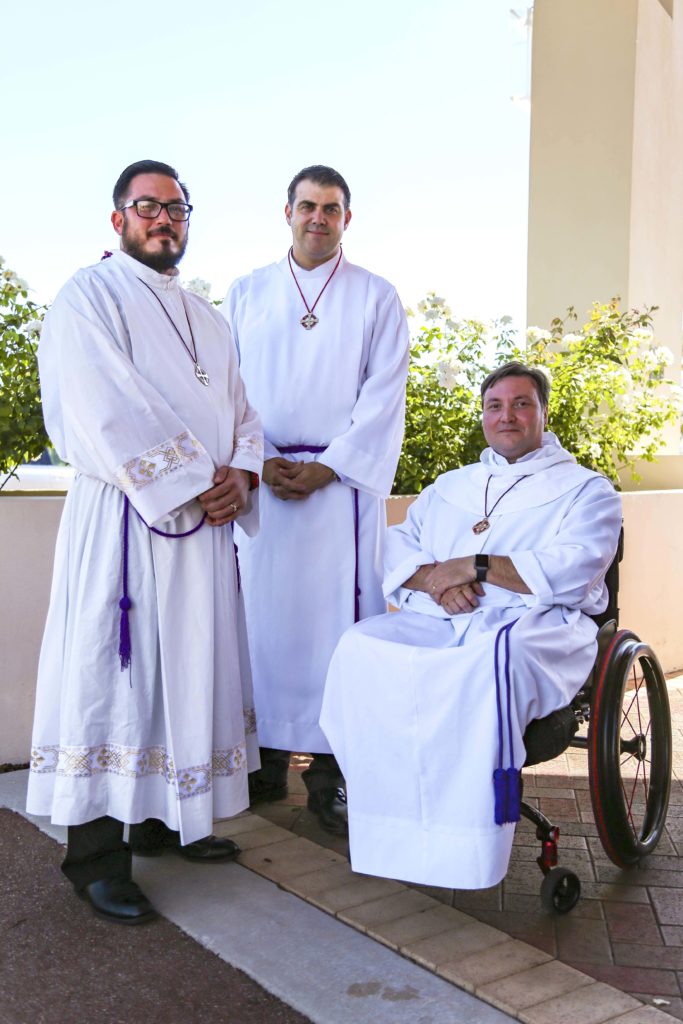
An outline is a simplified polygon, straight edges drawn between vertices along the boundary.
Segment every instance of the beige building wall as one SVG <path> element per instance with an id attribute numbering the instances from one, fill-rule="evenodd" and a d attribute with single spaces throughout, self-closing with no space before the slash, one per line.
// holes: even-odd
<path id="1" fill-rule="evenodd" d="M 535 0 L 533 33 L 527 323 L 547 327 L 553 316 L 562 316 L 571 304 L 583 322 L 593 302 L 621 296 L 622 306 L 658 305 L 654 326 L 658 342 L 669 347 L 680 364 L 683 307 L 683 10 L 683 0 Z M 668 436 L 668 450 L 678 452 L 679 433 L 674 427 Z"/>

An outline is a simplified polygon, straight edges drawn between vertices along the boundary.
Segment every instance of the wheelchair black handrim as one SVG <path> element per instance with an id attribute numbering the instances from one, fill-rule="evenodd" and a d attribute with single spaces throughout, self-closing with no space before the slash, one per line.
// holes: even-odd
<path id="1" fill-rule="evenodd" d="M 589 735 L 589 773 L 591 797 L 598 831 L 606 853 L 615 864 L 625 868 L 637 863 L 652 852 L 662 835 L 669 799 L 672 753 L 671 726 L 666 682 L 656 657 L 650 648 L 629 631 L 621 631 L 616 634 L 605 653 L 595 677 Z"/>

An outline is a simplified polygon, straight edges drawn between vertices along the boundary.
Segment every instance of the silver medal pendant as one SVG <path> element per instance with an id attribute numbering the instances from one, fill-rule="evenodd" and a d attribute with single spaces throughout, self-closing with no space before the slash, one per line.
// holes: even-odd
<path id="1" fill-rule="evenodd" d="M 306 315 L 301 318 L 300 323 L 306 330 L 311 330 L 314 326 L 318 324 L 319 318 L 313 313 L 309 311 Z"/>
<path id="2" fill-rule="evenodd" d="M 194 373 L 197 380 L 205 386 L 208 387 L 210 383 L 210 379 L 208 374 L 201 367 L 199 363 L 195 363 L 195 368 Z"/>

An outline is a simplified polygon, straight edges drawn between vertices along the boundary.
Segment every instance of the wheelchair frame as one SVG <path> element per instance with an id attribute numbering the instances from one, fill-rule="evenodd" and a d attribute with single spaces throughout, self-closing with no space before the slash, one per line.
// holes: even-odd
<path id="1" fill-rule="evenodd" d="M 528 753 L 525 768 L 554 758 L 571 746 L 587 750 L 590 794 L 598 834 L 607 856 L 619 867 L 626 868 L 636 866 L 654 850 L 663 833 L 668 806 L 672 771 L 672 729 L 666 681 L 654 651 L 631 631 L 618 629 L 619 564 L 623 555 L 623 528 L 617 551 L 605 579 L 609 595 L 607 610 L 593 619 L 599 627 L 597 660 L 587 681 L 568 707 L 529 723 L 523 739 Z M 536 825 L 536 836 L 542 846 L 537 862 L 544 876 L 541 886 L 542 905 L 549 910 L 567 914 L 577 903 L 582 889 L 577 874 L 558 865 L 558 843 L 561 831 L 536 807 L 522 800 L 521 815 Z M 588 724 L 588 735 L 576 735 L 581 724 Z"/>

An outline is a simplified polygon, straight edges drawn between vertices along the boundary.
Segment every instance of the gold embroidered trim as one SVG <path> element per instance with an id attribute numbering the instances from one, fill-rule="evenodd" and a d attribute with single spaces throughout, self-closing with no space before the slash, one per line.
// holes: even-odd
<path id="1" fill-rule="evenodd" d="M 167 784 L 177 786 L 178 795 L 181 800 L 211 791 L 213 777 L 228 777 L 246 769 L 246 751 L 243 743 L 233 748 L 213 751 L 211 763 L 176 770 L 173 761 L 164 747 L 134 748 L 113 744 L 103 744 L 95 747 L 71 747 L 45 746 L 32 748 L 30 770 L 37 774 L 55 773 L 61 777 L 88 778 L 107 773 L 129 778 L 141 778 L 152 775 L 161 775 Z"/>
<path id="2" fill-rule="evenodd" d="M 244 721 L 245 733 L 247 735 L 256 733 L 256 715 L 255 708 L 244 708 Z"/>
<path id="3" fill-rule="evenodd" d="M 263 460 L 264 450 L 264 445 L 262 433 L 244 435 L 236 434 L 234 438 L 232 460 L 234 460 L 235 456 L 244 455 L 259 460 Z"/>
<path id="4" fill-rule="evenodd" d="M 205 452 L 203 445 L 187 430 L 179 435 L 139 455 L 116 469 L 117 481 L 125 493 L 141 489 L 201 457 Z"/>

